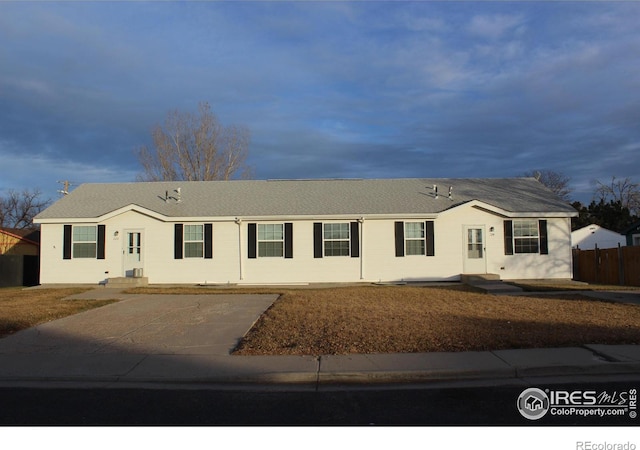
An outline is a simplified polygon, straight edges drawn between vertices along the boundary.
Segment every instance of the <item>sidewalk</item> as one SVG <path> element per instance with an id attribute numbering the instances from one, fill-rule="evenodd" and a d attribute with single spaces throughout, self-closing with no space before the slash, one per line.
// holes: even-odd
<path id="1" fill-rule="evenodd" d="M 586 345 L 582 347 L 447 353 L 367 354 L 312 356 L 233 356 L 229 354 L 237 342 L 276 297 L 261 295 L 214 295 L 176 296 L 128 295 L 104 288 L 75 296 L 87 298 L 122 298 L 120 302 L 42 325 L 0 340 L 0 386 L 77 387 L 165 387 L 202 388 L 213 385 L 238 386 L 326 389 L 342 385 L 417 383 L 439 386 L 444 383 L 529 384 L 531 379 L 545 377 L 579 379 L 624 377 L 640 381 L 640 345 Z"/>
<path id="2" fill-rule="evenodd" d="M 487 352 L 353 355 L 307 356 L 244 356 L 189 354 L 111 354 L 89 353 L 0 355 L 0 386 L 13 386 L 18 385 L 100 387 L 106 388 L 139 386 L 156 387 L 183 385 L 198 386 L 227 384 L 242 385 L 246 384 L 304 386 L 316 389 L 338 385 L 452 382 L 482 382 L 494 385 L 519 383 L 526 384 L 527 379 L 545 377 L 561 378 L 566 377 L 583 379 L 622 376 L 640 380 L 640 346 L 593 346 L 547 349 L 507 350 Z"/>

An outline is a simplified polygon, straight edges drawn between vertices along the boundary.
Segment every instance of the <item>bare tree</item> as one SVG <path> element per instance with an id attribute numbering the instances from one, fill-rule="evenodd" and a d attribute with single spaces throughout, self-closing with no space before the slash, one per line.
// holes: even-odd
<path id="1" fill-rule="evenodd" d="M 250 178 L 251 169 L 246 163 L 250 139 L 250 131 L 244 126 L 223 126 L 212 112 L 208 103 L 199 103 L 199 114 L 183 113 L 176 110 L 168 114 L 163 127 L 157 125 L 152 132 L 154 146 L 151 150 L 144 146 L 137 150 L 137 155 L 144 172 L 137 179 L 144 181 L 171 181 L 178 180 L 195 181 L 228 180 L 236 177 Z"/>
<path id="2" fill-rule="evenodd" d="M 615 202 L 619 202 L 622 207 L 627 209 L 632 213 L 637 215 L 640 214 L 640 184 L 633 182 L 630 178 L 618 179 L 613 175 L 610 184 L 605 185 L 596 179 L 596 190 L 594 196 L 595 200 L 601 200 L 606 203 L 610 201 Z"/>
<path id="3" fill-rule="evenodd" d="M 50 204 L 49 198 L 45 200 L 41 198 L 42 192 L 38 189 L 30 190 L 26 189 L 20 192 L 13 190 L 9 190 L 7 196 L 0 199 L 0 226 L 9 228 L 24 229 L 36 228 L 33 222 L 33 218 L 40 212 Z"/>
<path id="4" fill-rule="evenodd" d="M 562 173 L 550 170 L 536 170 L 524 174 L 524 176 L 536 178 L 539 182 L 559 196 L 564 201 L 570 201 L 570 195 L 572 190 L 569 186 L 570 178 Z"/>

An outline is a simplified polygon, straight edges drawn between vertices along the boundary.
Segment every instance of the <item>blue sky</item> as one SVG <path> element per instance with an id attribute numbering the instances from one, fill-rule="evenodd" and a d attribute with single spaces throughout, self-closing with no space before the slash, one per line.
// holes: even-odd
<path id="1" fill-rule="evenodd" d="M 640 2 L 402 2 L 268 2 L 47 2 L 0 2 L 0 191 L 39 187 L 47 197 L 57 198 L 58 179 L 77 183 L 134 181 L 140 169 L 133 150 L 151 143 L 151 127 L 162 122 L 169 110 L 196 111 L 198 102 L 207 101 L 224 125 L 246 125 L 251 131 L 250 160 L 256 178 L 510 177 L 540 168 L 558 171 L 572 177 L 573 198 L 589 202 L 596 179 L 607 182 L 612 177 L 640 179 Z"/>

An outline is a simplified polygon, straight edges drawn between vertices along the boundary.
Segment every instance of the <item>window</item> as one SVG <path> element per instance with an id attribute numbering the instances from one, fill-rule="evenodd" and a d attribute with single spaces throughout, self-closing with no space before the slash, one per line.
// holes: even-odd
<path id="1" fill-rule="evenodd" d="M 539 253 L 539 225 L 537 220 L 521 220 L 513 222 L 513 229 L 514 249 L 516 254 L 521 253 Z"/>
<path id="2" fill-rule="evenodd" d="M 203 251 L 204 243 L 204 234 L 203 225 L 184 225 L 184 258 L 202 258 L 204 253 Z"/>
<path id="3" fill-rule="evenodd" d="M 283 224 L 258 224 L 258 257 L 283 257 L 284 249 L 284 229 Z"/>
<path id="4" fill-rule="evenodd" d="M 96 258 L 97 246 L 97 226 L 73 226 L 72 241 L 72 254 L 73 258 Z"/>
<path id="5" fill-rule="evenodd" d="M 425 255 L 425 222 L 405 222 L 405 231 L 404 235 L 405 239 L 405 255 Z"/>
<path id="6" fill-rule="evenodd" d="M 435 256 L 435 223 L 431 220 L 423 222 L 406 222 L 398 221 L 394 223 L 395 249 L 395 257 L 402 257 L 410 255 Z"/>
<path id="7" fill-rule="evenodd" d="M 350 223 L 326 223 L 324 226 L 324 233 L 323 237 L 324 241 L 324 256 L 349 256 L 350 252 Z"/>

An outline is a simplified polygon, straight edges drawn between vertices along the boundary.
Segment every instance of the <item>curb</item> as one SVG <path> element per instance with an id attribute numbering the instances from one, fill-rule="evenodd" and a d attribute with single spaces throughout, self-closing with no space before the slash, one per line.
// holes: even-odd
<path id="1" fill-rule="evenodd" d="M 489 381 L 494 384 L 523 382 L 525 378 L 560 377 L 607 377 L 632 375 L 640 380 L 640 346 L 629 345 L 624 346 L 590 345 L 584 347 L 448 353 L 347 355 L 332 355 L 319 357 L 283 356 L 258 357 L 252 356 L 162 355 L 118 355 L 111 354 L 59 355 L 42 359 L 36 354 L 16 359 L 8 355 L 0 355 L 0 385 L 33 384 L 46 387 L 59 383 L 76 386 L 87 386 L 107 388 L 149 385 L 157 388 L 171 385 L 181 387 L 212 385 L 284 386 L 291 388 L 304 386 L 316 389 L 338 385 L 369 385 L 450 382 Z M 14 359 L 10 367 L 5 364 Z M 71 367 L 68 361 L 76 361 Z"/>

